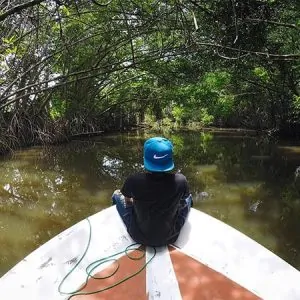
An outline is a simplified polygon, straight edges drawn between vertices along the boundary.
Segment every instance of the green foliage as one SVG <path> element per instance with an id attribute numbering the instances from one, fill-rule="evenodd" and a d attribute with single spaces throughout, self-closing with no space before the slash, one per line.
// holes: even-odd
<path id="1" fill-rule="evenodd" d="M 218 91 L 224 88 L 224 87 L 230 83 L 230 81 L 231 77 L 229 73 L 224 71 L 218 71 L 214 72 L 210 72 L 204 75 L 204 85 L 209 89 L 213 91 Z"/>
<path id="2" fill-rule="evenodd" d="M 207 108 L 201 108 L 200 113 L 200 120 L 203 125 L 203 126 L 207 126 L 212 125 L 214 120 L 214 116 L 209 114 Z"/>
<path id="3" fill-rule="evenodd" d="M 289 122 L 300 123 L 298 96 L 300 75 L 299 54 L 300 45 L 299 32 L 299 18 L 300 2 L 295 0 L 286 2 L 269 0 L 248 1 L 236 0 L 234 5 L 229 1 L 214 0 L 203 3 L 192 1 L 111 1 L 106 5 L 99 7 L 91 1 L 59 1 L 55 4 L 45 1 L 37 6 L 33 0 L 29 6 L 14 14 L 13 7 L 23 1 L 10 1 L 3 9 L 0 38 L 2 43 L 0 47 L 0 110 L 11 110 L 11 118 L 17 111 L 41 113 L 53 119 L 60 118 L 66 120 L 65 124 L 81 123 L 76 127 L 72 126 L 72 131 L 132 128 L 137 123 L 144 123 L 148 116 L 154 125 L 176 128 L 180 126 L 241 126 L 260 129 L 276 127 Z M 54 81 L 49 81 L 55 77 L 59 78 Z"/>
<path id="4" fill-rule="evenodd" d="M 170 140 L 171 139 L 174 146 L 174 154 L 175 156 L 181 153 L 184 149 L 184 140 L 182 136 L 182 135 L 175 134 L 171 134 Z"/>
<path id="5" fill-rule="evenodd" d="M 6 57 L 8 57 L 13 54 L 14 55 L 16 54 L 18 49 L 16 45 L 15 44 L 16 37 L 17 36 L 13 35 L 10 37 L 3 37 L 2 40 L 2 44 L 4 48 L 5 49 L 3 54 L 1 54 L 2 61 L 3 59 L 4 61 Z"/>
<path id="6" fill-rule="evenodd" d="M 184 106 L 174 106 L 172 109 L 172 115 L 175 120 L 176 123 L 180 125 L 182 124 L 183 120 L 185 120 L 186 116 L 186 113 L 184 108 L 182 107 Z"/>
<path id="7" fill-rule="evenodd" d="M 253 72 L 260 80 L 264 82 L 268 82 L 270 81 L 270 77 L 267 70 L 263 67 L 255 67 L 253 71 Z"/>
<path id="8" fill-rule="evenodd" d="M 235 107 L 234 104 L 234 96 L 229 94 L 230 95 L 224 95 L 219 97 L 217 102 L 216 109 L 216 116 L 227 118 L 231 116 L 234 112 Z"/>
<path id="9" fill-rule="evenodd" d="M 62 100 L 59 98 L 53 98 L 51 102 L 50 109 L 50 115 L 53 120 L 55 120 L 61 118 L 65 116 L 66 108 L 66 101 Z"/>
<path id="10" fill-rule="evenodd" d="M 293 100 L 293 105 L 295 109 L 295 110 L 300 111 L 300 96 L 294 95 Z"/>
<path id="11" fill-rule="evenodd" d="M 12 36 L 5 38 L 7 37 L 3 37 L 2 40 L 3 44 L 8 45 L 13 45 L 16 39 L 16 36 L 12 35 Z"/>
<path id="12" fill-rule="evenodd" d="M 210 133 L 201 132 L 200 137 L 200 146 L 203 153 L 207 153 L 209 148 L 210 148 L 212 140 L 213 140 L 213 135 Z"/>
<path id="13" fill-rule="evenodd" d="M 181 126 L 189 124 L 190 126 L 195 123 L 201 124 L 201 126 L 208 126 L 212 124 L 216 118 L 226 118 L 231 116 L 229 115 L 233 112 L 234 106 L 234 96 L 225 94 L 225 93 L 230 83 L 231 75 L 224 71 L 217 71 L 215 72 L 209 72 L 205 74 L 199 82 L 192 84 L 183 84 L 176 88 L 172 87 L 168 89 L 164 96 L 168 99 L 172 109 L 168 112 L 174 120 L 176 124 Z"/>

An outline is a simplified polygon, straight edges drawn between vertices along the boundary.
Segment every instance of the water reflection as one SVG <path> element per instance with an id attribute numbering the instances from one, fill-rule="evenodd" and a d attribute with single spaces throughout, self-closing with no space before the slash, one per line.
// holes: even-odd
<path id="1" fill-rule="evenodd" d="M 110 205 L 110 197 L 113 190 L 120 187 L 125 178 L 133 172 L 142 170 L 142 149 L 145 139 L 153 135 L 149 133 L 129 134 L 99 137 L 88 141 L 74 141 L 68 144 L 46 148 L 36 147 L 16 152 L 14 156 L 0 160 L 0 244 L 0 276 L 31 251 L 64 229 L 84 218 Z M 300 178 L 295 177 L 295 171 L 300 164 L 300 147 L 291 143 L 270 141 L 263 137 L 252 137 L 218 134 L 214 134 L 200 133 L 171 133 L 166 136 L 174 142 L 176 169 L 182 171 L 187 177 L 196 203 L 195 207 L 204 211 L 240 230 L 279 255 L 300 270 L 300 233 L 298 229 L 300 225 Z"/>

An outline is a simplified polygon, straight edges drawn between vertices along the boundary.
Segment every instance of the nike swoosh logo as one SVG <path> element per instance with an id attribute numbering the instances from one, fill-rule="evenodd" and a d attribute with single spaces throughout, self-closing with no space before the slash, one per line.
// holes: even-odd
<path id="1" fill-rule="evenodd" d="M 166 157 L 167 155 L 168 157 L 168 154 L 161 156 L 157 156 L 156 154 L 152 157 L 155 159 L 161 159 Z"/>

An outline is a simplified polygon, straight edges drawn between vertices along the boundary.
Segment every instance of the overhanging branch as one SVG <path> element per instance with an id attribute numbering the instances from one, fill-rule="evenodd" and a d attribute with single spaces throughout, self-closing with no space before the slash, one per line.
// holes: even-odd
<path id="1" fill-rule="evenodd" d="M 274 54 L 266 52 L 257 51 L 253 51 L 244 49 L 235 48 L 215 43 L 207 43 L 199 42 L 201 43 L 196 43 L 196 45 L 201 46 L 206 46 L 215 48 L 219 49 L 228 50 L 239 53 L 248 54 L 259 56 L 263 56 L 270 59 L 277 60 L 299 60 L 300 58 L 300 54 Z"/>
<path id="2" fill-rule="evenodd" d="M 46 0 L 34 0 L 32 1 L 18 5 L 13 7 L 7 11 L 1 14 L 0 15 L 0 22 L 5 20 L 8 17 L 13 14 L 18 13 L 27 8 L 32 7 L 41 3 L 45 1 Z"/>
<path id="3" fill-rule="evenodd" d="M 27 97 L 31 95 L 38 94 L 43 92 L 52 90 L 72 83 L 77 82 L 109 73 L 114 73 L 114 72 L 135 67 L 139 64 L 155 61 L 155 60 L 170 57 L 186 54 L 186 52 L 180 53 L 169 54 L 159 57 L 154 53 L 152 57 L 148 54 L 148 58 L 141 61 L 137 61 L 135 66 L 132 64 L 128 66 L 124 66 L 124 61 L 116 63 L 113 69 L 102 71 L 103 67 L 104 66 L 92 69 L 83 70 L 65 75 L 59 76 L 53 79 L 45 80 L 45 81 L 33 84 L 20 89 L 1 99 L 0 101 L 9 100 L 0 105 L 0 110 L 14 103 L 23 98 Z M 21 91 L 28 89 L 32 89 L 49 82 L 55 81 L 56 80 L 62 80 L 62 81 L 52 86 L 50 86 L 31 91 L 16 97 L 10 100 L 7 99 L 15 95 Z M 86 74 L 91 72 L 95 73 L 80 77 L 77 76 Z M 77 78 L 69 80 L 66 79 L 74 76 L 76 76 Z M 96 71 L 101 71 L 99 72 L 94 72 Z M 112 65 L 109 66 L 112 67 Z"/>
<path id="4" fill-rule="evenodd" d="M 262 22 L 275 25 L 278 26 L 280 26 L 290 28 L 300 30 L 300 27 L 295 24 L 287 23 L 280 22 L 267 20 L 261 19 L 257 19 L 247 18 L 246 21 L 251 22 Z"/>

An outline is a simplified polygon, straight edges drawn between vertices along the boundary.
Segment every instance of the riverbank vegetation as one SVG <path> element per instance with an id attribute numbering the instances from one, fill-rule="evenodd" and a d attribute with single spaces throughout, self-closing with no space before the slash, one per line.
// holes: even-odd
<path id="1" fill-rule="evenodd" d="M 210 126 L 243 128 L 268 131 L 297 137 L 300 125 L 300 2 L 296 0 L 287 1 L 269 0 L 213 0 L 208 2 L 189 0 L 156 1 L 82 0 L 26 0 L 0 1 L 0 153 L 25 145 L 60 142 L 78 134 L 116 130 L 125 130 L 139 126 L 159 126 L 176 128 L 183 126 Z"/>

